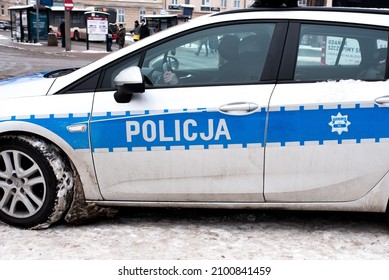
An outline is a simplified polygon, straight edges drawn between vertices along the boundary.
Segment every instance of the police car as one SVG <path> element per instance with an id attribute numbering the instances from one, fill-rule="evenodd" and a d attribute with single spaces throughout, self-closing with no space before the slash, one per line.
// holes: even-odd
<path id="1" fill-rule="evenodd" d="M 238 208 L 386 212 L 389 195 L 389 91 L 387 53 L 389 30 L 389 11 L 382 9 L 362 9 L 297 7 L 293 4 L 277 5 L 262 1 L 265 6 L 211 14 L 155 34 L 79 69 L 37 74 L 1 81 L 0 89 L 0 219 L 11 225 L 24 228 L 44 228 L 61 219 L 70 220 L 89 207 L 105 207 L 128 206 Z"/>

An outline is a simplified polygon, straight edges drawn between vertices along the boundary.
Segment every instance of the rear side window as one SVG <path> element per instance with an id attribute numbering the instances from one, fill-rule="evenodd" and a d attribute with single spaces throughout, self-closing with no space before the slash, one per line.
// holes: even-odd
<path id="1" fill-rule="evenodd" d="M 366 80 L 381 80 L 385 78 L 387 50 L 388 33 L 385 31 L 370 29 L 336 26 L 316 25 L 302 24 L 301 26 L 298 53 L 295 69 L 295 74 L 294 79 L 298 81 L 314 81 L 337 80 L 347 79 Z"/>
<path id="2" fill-rule="evenodd" d="M 321 39 L 323 48 L 321 51 L 322 54 L 321 59 L 321 63 L 328 65 L 360 65 L 361 61 L 361 57 L 360 46 L 358 40 L 351 38 L 340 37 L 332 36 L 323 36 Z"/>

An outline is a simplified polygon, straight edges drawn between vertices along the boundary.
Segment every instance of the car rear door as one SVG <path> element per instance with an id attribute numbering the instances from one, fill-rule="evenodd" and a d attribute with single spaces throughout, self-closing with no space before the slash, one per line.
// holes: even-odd
<path id="1" fill-rule="evenodd" d="M 387 106 L 389 85 L 385 80 L 388 32 L 360 26 L 325 24 L 300 23 L 294 22 L 291 26 L 280 72 L 280 81 L 277 85 L 270 101 L 268 125 L 266 139 L 265 180 L 265 198 L 267 202 L 328 202 L 357 200 L 374 188 L 388 171 L 389 163 L 389 124 L 387 120 L 389 112 Z"/>

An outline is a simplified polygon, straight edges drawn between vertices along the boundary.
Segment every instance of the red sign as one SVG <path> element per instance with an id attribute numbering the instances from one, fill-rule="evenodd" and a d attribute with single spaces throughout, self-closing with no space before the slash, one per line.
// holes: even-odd
<path id="1" fill-rule="evenodd" d="M 64 6 L 65 10 L 72 10 L 74 7 L 73 1 L 71 0 L 64 0 Z"/>

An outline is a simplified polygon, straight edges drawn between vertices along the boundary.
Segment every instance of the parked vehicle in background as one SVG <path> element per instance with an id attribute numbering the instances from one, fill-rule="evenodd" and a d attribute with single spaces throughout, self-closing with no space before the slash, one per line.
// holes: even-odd
<path id="1" fill-rule="evenodd" d="M 86 15 L 85 13 L 93 11 L 100 12 L 109 13 L 108 20 L 108 24 L 111 25 L 114 32 L 113 39 L 116 40 L 117 20 L 117 10 L 112 8 L 106 8 L 88 7 L 83 9 L 77 8 L 73 8 L 70 12 L 71 23 L 70 24 L 70 31 L 71 39 L 76 41 L 81 40 L 86 40 L 87 36 Z M 64 18 L 64 6 L 53 6 L 48 8 L 49 13 L 49 17 L 50 27 L 51 32 L 56 33 L 57 37 L 61 36 L 59 29 L 59 27 Z"/>
<path id="2" fill-rule="evenodd" d="M 11 22 L 7 20 L 5 21 L 0 21 L 0 29 L 5 30 L 11 30 Z"/>
<path id="3" fill-rule="evenodd" d="M 70 12 L 70 35 L 71 39 L 76 40 L 86 40 L 86 27 L 85 12 L 90 11 L 86 9 L 73 8 Z M 61 33 L 59 27 L 61 23 L 64 19 L 64 6 L 53 6 L 48 8 L 48 14 L 50 25 L 50 31 L 56 34 L 57 37 L 61 37 Z"/>

